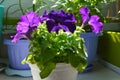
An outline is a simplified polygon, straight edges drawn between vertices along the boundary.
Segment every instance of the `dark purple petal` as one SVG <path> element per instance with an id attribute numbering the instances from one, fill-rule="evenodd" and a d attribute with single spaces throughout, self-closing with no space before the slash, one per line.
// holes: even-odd
<path id="1" fill-rule="evenodd" d="M 58 33 L 58 31 L 62 28 L 59 26 L 54 26 L 51 31 L 54 32 Z"/>
<path id="2" fill-rule="evenodd" d="M 75 24 L 76 20 L 73 14 L 66 13 L 62 10 L 61 10 L 57 12 L 56 13 L 53 9 L 52 12 L 51 10 L 49 14 L 48 12 L 48 16 L 49 20 L 47 22 L 47 26 L 49 33 L 52 29 L 52 31 L 58 32 L 59 29 L 64 29 L 62 30 L 67 31 L 74 32 L 74 31 L 76 28 Z M 57 26 L 57 27 L 56 28 L 56 26 Z M 55 31 L 56 30 L 58 31 Z"/>
<path id="3" fill-rule="evenodd" d="M 61 28 L 62 29 L 66 32 L 70 32 L 70 31 L 66 25 L 59 25 Z"/>
<path id="4" fill-rule="evenodd" d="M 43 17 L 47 17 L 47 12 L 48 11 L 44 10 L 43 15 Z"/>
<path id="5" fill-rule="evenodd" d="M 56 25 L 58 26 L 54 26 L 51 31 L 59 33 L 57 32 L 61 29 L 66 32 L 70 32 L 67 26 L 63 25 Z"/>
<path id="6" fill-rule="evenodd" d="M 71 15 L 67 15 L 67 17 L 64 22 L 71 22 L 76 23 L 77 22 L 73 14 L 69 14 Z M 69 17 L 68 18 L 68 16 L 69 16 Z"/>
<path id="7" fill-rule="evenodd" d="M 75 18 L 75 17 L 72 13 L 71 16 L 72 22 L 76 23 L 77 21 Z"/>
<path id="8" fill-rule="evenodd" d="M 50 33 L 52 29 L 55 25 L 55 24 L 54 20 L 49 20 L 46 22 L 48 30 Z"/>
<path id="9" fill-rule="evenodd" d="M 51 10 L 49 14 L 48 12 L 48 18 L 51 19 L 57 20 L 58 17 L 57 12 L 56 12 L 53 10 Z"/>
<path id="10" fill-rule="evenodd" d="M 44 22 L 45 21 L 50 19 L 47 17 L 40 16 L 40 22 Z"/>
<path id="11" fill-rule="evenodd" d="M 75 23 L 72 23 L 68 22 L 61 25 L 63 25 L 68 26 L 66 27 L 70 30 L 69 31 L 73 33 L 76 29 L 76 27 Z"/>

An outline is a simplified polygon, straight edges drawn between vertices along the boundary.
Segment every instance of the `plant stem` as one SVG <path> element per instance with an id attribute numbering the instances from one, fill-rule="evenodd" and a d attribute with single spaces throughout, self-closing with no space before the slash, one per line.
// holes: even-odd
<path id="1" fill-rule="evenodd" d="M 24 13 L 21 3 L 21 0 L 19 0 L 19 6 L 22 13 L 23 15 Z"/>
<path id="2" fill-rule="evenodd" d="M 36 9 L 35 8 L 35 4 L 33 4 L 33 11 L 34 13 Z"/>
<path id="3" fill-rule="evenodd" d="M 1 4 L 5 1 L 3 0 L 1 2 L 0 0 L 0 4 Z"/>
<path id="4" fill-rule="evenodd" d="M 82 23 L 81 27 L 83 30 L 84 26 L 84 23 Z"/>

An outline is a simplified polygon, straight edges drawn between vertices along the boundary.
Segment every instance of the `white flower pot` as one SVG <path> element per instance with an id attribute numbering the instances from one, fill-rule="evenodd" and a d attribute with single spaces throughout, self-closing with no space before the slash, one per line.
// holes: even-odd
<path id="1" fill-rule="evenodd" d="M 78 73 L 76 69 L 75 69 L 69 64 L 62 63 L 58 63 L 56 66 L 56 67 L 52 72 L 47 78 L 43 79 L 40 78 L 39 73 L 40 71 L 36 65 L 37 64 L 29 64 L 31 69 L 32 77 L 33 75 L 33 80 L 77 80 L 77 73 Z"/>

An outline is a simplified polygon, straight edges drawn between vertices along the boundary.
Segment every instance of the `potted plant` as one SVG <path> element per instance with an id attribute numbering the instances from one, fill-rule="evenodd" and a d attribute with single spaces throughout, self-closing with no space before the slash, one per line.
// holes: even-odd
<path id="1" fill-rule="evenodd" d="M 3 43 L 4 43 L 3 47 L 4 51 L 3 49 L 4 52 L 3 52 L 6 58 L 7 57 L 9 60 L 9 64 L 7 69 L 6 67 L 5 73 L 8 75 L 12 75 L 27 76 L 31 76 L 31 74 L 25 75 L 20 73 L 23 71 L 23 72 L 25 71 L 26 73 L 30 73 L 30 69 L 28 64 L 22 65 L 21 62 L 27 55 L 29 50 L 28 45 L 29 45 L 29 41 L 27 40 L 21 40 L 16 43 L 16 44 L 11 42 L 12 39 L 10 37 L 15 34 L 16 30 L 15 32 L 15 27 L 17 23 L 19 20 L 18 18 L 14 18 L 7 16 L 9 15 L 13 14 L 12 15 L 19 11 L 20 11 L 19 8 L 12 10 L 14 11 L 10 13 L 9 11 L 13 11 L 10 9 L 13 7 L 19 6 L 21 10 L 21 6 L 17 4 L 12 4 L 7 7 L 4 16 L 5 14 L 3 25 L 4 23 L 3 32 Z M 6 57 L 5 53 L 6 51 L 7 55 Z M 20 4 L 20 0 L 19 0 L 19 4 Z"/>
<path id="2" fill-rule="evenodd" d="M 73 14 L 69 13 L 67 13 L 63 10 L 61 10 L 57 12 L 53 10 L 51 10 L 48 14 L 47 11 L 44 11 L 43 15 L 39 16 L 38 15 L 36 12 L 29 12 L 24 15 L 20 17 L 20 21 L 18 22 L 17 29 L 17 34 L 14 36 L 12 41 L 15 42 L 22 38 L 26 38 L 30 40 L 30 47 L 28 56 L 24 59 L 23 63 L 26 62 L 31 66 L 31 70 L 33 75 L 33 79 L 36 80 L 40 79 L 49 80 L 76 80 L 78 71 L 79 72 L 81 72 L 86 68 L 87 64 L 87 57 L 86 50 L 84 42 L 84 40 L 81 36 L 80 38 L 81 33 L 85 33 L 84 29 L 81 29 L 87 25 L 91 25 L 89 26 L 93 29 L 91 30 L 97 34 L 101 32 L 102 30 L 103 23 L 99 21 L 99 19 L 100 17 L 96 15 L 91 15 L 90 17 L 90 11 L 87 7 L 83 7 L 80 9 L 80 13 L 82 16 L 82 24 L 80 28 L 80 26 L 76 26 L 76 20 Z M 58 78 L 56 77 L 61 76 Z M 39 75 L 40 72 L 40 77 Z"/>
<path id="3" fill-rule="evenodd" d="M 9 15 L 14 14 L 21 11 L 21 12 L 23 15 L 26 11 L 27 10 L 25 6 L 25 8 L 20 4 L 22 3 L 21 0 L 19 0 L 19 3 L 17 4 L 11 4 L 6 10 L 6 12 L 4 20 L 4 25 L 5 25 L 3 29 L 3 35 L 4 43 L 6 46 L 4 47 L 5 51 L 3 53 L 6 51 L 6 52 L 8 56 L 7 56 L 9 60 L 9 64 L 7 68 L 6 67 L 5 72 L 6 74 L 11 76 L 12 75 L 17 75 L 25 77 L 27 77 L 31 76 L 30 69 L 29 65 L 28 64 L 24 64 L 24 65 L 20 62 L 28 55 L 29 51 L 29 40 L 25 39 L 20 40 L 16 43 L 13 43 L 11 38 L 10 37 L 15 34 L 16 30 L 15 32 L 15 27 L 17 23 L 19 20 L 19 18 L 12 18 L 7 15 Z M 11 9 L 17 6 L 18 7 L 19 5 L 19 8 L 15 8 L 12 12 Z"/>
<path id="4" fill-rule="evenodd" d="M 26 66 L 21 64 L 21 60 L 25 57 L 26 54 L 27 56 L 28 52 L 29 48 L 28 49 L 29 41 L 30 40 L 24 40 L 26 39 L 22 40 L 20 40 L 16 43 L 18 44 L 15 44 L 11 42 L 11 38 L 10 37 L 16 33 L 16 28 L 15 30 L 18 20 L 19 22 L 19 18 L 15 16 L 16 17 L 10 17 L 10 15 L 17 15 L 15 14 L 21 15 L 22 13 L 22 15 L 26 13 L 28 11 L 32 9 L 34 10 L 32 6 L 30 5 L 26 7 L 24 6 L 22 6 L 22 2 L 23 4 L 22 0 L 19 0 L 18 3 L 15 3 L 11 4 L 7 7 L 5 13 L 6 11 L 3 23 L 4 27 L 3 28 L 3 34 L 4 44 L 7 45 L 8 51 L 8 56 L 10 60 L 9 59 L 10 63 L 10 66 L 11 64 L 12 68 L 17 69 L 22 69 L 20 70 L 25 69 L 29 69 L 28 65 L 27 67 L 24 67 Z M 43 3 L 44 5 L 45 3 L 44 1 L 40 1 L 38 0 L 35 6 L 33 7 L 38 10 L 40 10 L 38 9 L 42 7 L 41 6 L 43 7 Z M 20 60 L 18 57 L 15 56 L 21 56 Z M 27 52 L 24 52 L 26 53 L 22 52 L 22 50 Z M 14 8 L 14 7 L 18 7 L 19 8 Z M 25 48 L 22 47 L 24 46 Z M 18 50 L 20 51 L 17 51 Z M 15 54 L 17 55 L 14 55 Z M 17 58 L 17 61 L 16 59 Z"/>
<path id="5" fill-rule="evenodd" d="M 20 11 L 23 15 L 24 14 L 28 11 L 32 9 L 34 11 L 35 9 L 38 13 L 40 8 L 41 9 L 46 5 L 42 5 L 46 3 L 43 1 L 37 0 L 37 3 L 35 4 L 34 5 L 35 1 L 36 0 L 33 0 L 33 4 L 32 6 L 34 7 L 31 7 L 31 4 L 29 8 L 28 6 L 27 8 L 22 6 L 22 2 L 23 4 L 22 0 L 19 0 L 19 3 L 17 4 L 11 4 L 6 10 L 6 14 L 5 14 L 6 16 L 4 20 L 4 24 L 5 26 L 3 30 L 6 34 L 4 34 L 4 44 L 8 46 L 6 46 L 5 45 L 5 50 L 6 48 L 7 47 L 6 53 L 7 53 L 9 61 L 9 65 L 8 69 L 5 70 L 6 74 L 8 75 L 12 75 L 27 76 L 32 76 L 29 74 L 30 69 L 28 65 L 29 64 L 22 65 L 21 62 L 28 54 L 29 52 L 29 40 L 25 39 L 22 39 L 20 40 L 16 43 L 12 43 L 12 41 L 10 37 L 11 36 L 16 32 L 15 29 L 15 27 L 17 23 L 20 20 L 17 18 L 12 18 L 8 16 L 12 14 L 13 16 L 16 13 L 20 13 Z M 26 72 L 27 70 L 28 75 L 26 74 L 27 75 L 20 74 Z M 17 6 L 18 7 L 19 5 L 19 8 L 16 8 L 12 11 L 13 8 Z M 11 71 L 13 72 L 8 72 Z M 9 35 L 9 39 L 8 37 Z"/>
<path id="6" fill-rule="evenodd" d="M 86 13 L 88 12 L 89 15 L 93 15 L 96 14 L 100 16 L 100 18 L 101 16 L 100 21 L 104 22 L 105 20 L 104 16 L 102 14 L 102 10 L 104 7 L 103 3 L 104 4 L 106 5 L 110 3 L 111 3 L 111 1 L 103 0 L 86 0 L 88 1 L 84 0 L 63 0 L 59 2 L 60 8 L 61 9 L 63 9 L 67 12 L 73 13 L 74 14 L 76 19 L 77 19 L 77 25 L 80 26 L 81 26 L 82 23 L 80 22 L 82 22 L 81 15 L 78 14 L 79 10 L 79 8 L 83 7 L 84 6 L 88 7 L 89 8 L 91 12 L 89 13 L 88 9 L 87 11 L 86 9 Z M 87 61 L 88 59 L 88 66 L 84 72 L 86 72 L 92 69 L 93 67 L 92 63 L 95 58 L 97 52 L 98 40 L 99 36 L 103 35 L 101 34 L 103 33 L 96 34 L 91 31 L 93 29 L 88 25 L 83 25 L 86 26 L 82 28 L 86 31 L 86 33 L 82 33 L 81 36 L 82 37 L 84 38 L 85 42 L 86 49 L 88 54 Z M 84 15 L 83 13 L 80 14 Z M 92 48 L 91 46 L 92 44 Z"/>

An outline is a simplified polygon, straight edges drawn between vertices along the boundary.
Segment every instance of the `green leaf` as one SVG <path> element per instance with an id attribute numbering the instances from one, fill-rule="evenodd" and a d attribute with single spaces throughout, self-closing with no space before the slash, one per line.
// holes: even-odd
<path id="1" fill-rule="evenodd" d="M 87 64 L 87 59 L 81 56 L 76 55 L 74 54 L 70 54 L 69 57 L 70 64 L 74 67 L 80 72 L 81 72 L 86 68 Z"/>
<path id="2" fill-rule="evenodd" d="M 43 79 L 49 76 L 49 75 L 53 70 L 54 69 L 55 69 L 56 64 L 51 62 L 50 62 L 45 65 L 43 70 L 41 70 L 40 75 L 41 78 Z"/>
<path id="3" fill-rule="evenodd" d="M 77 67 L 78 66 L 80 61 L 79 57 L 73 54 L 70 54 L 69 56 L 69 60 L 71 64 L 73 67 Z"/>
<path id="4" fill-rule="evenodd" d="M 56 55 L 57 51 L 54 49 L 46 48 L 43 53 L 42 52 L 40 56 L 43 56 L 41 57 L 43 61 L 43 63 L 45 63 L 51 60 L 51 62 Z"/>
<path id="5" fill-rule="evenodd" d="M 81 73 L 84 71 L 87 65 L 85 64 L 80 63 L 77 67 L 77 70 Z"/>

